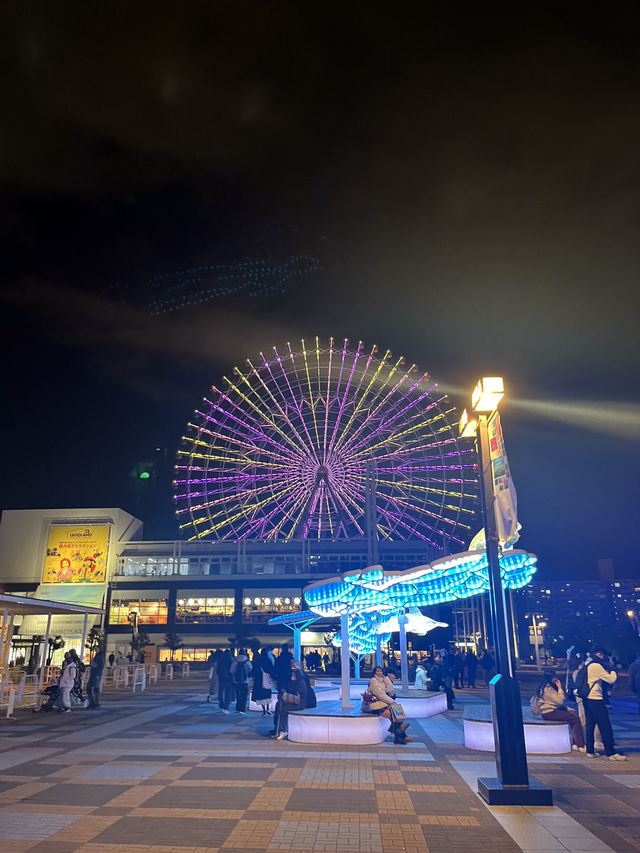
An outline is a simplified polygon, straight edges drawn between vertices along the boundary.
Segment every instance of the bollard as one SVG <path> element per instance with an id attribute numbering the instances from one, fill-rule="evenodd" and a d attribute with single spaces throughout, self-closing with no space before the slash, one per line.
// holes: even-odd
<path id="1" fill-rule="evenodd" d="M 166 668 L 165 677 L 166 675 L 166 680 L 173 680 L 174 671 L 173 669 L 173 665 L 171 664 L 167 664 Z"/>
<path id="2" fill-rule="evenodd" d="M 183 663 L 182 666 L 182 678 L 184 679 L 188 679 L 190 674 L 190 664 L 188 663 Z"/>

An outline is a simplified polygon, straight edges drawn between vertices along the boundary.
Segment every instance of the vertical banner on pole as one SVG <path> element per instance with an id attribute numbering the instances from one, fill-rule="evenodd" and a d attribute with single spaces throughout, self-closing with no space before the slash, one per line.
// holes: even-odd
<path id="1" fill-rule="evenodd" d="M 494 503 L 498 538 L 503 547 L 508 548 L 513 546 L 518 538 L 517 497 L 510 471 L 503 436 L 499 414 L 497 410 L 492 413 L 487 423 L 491 466 L 493 482 Z"/>

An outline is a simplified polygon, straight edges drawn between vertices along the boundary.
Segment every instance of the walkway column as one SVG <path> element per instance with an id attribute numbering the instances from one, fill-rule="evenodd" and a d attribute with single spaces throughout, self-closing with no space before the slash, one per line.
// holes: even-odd
<path id="1" fill-rule="evenodd" d="M 3 663 L 5 655 L 5 643 L 9 644 L 8 630 L 7 632 L 8 620 L 8 607 L 5 607 L 3 612 L 2 625 L 0 636 L 0 669 L 3 669 Z"/>
<path id="2" fill-rule="evenodd" d="M 43 646 L 43 650 L 40 665 L 40 671 L 38 681 L 38 693 L 41 693 L 43 686 L 47 658 L 48 644 L 50 633 L 52 615 L 50 612 L 47 616 L 47 622 Z"/>
<path id="3" fill-rule="evenodd" d="M 84 613 L 83 631 L 79 655 L 80 660 L 83 661 L 86 642 L 87 632 L 88 613 Z"/>
<path id="4" fill-rule="evenodd" d="M 353 707 L 350 702 L 350 686 L 349 682 L 350 668 L 349 637 L 348 630 L 349 618 L 348 613 L 343 613 L 340 618 L 341 622 L 341 679 L 342 709 L 349 709 Z"/>
<path id="5" fill-rule="evenodd" d="M 3 634 L 5 638 L 1 663 L 2 668 L 3 678 L 9 661 L 10 653 L 12 642 L 14 615 L 12 612 L 7 623 L 7 610 L 5 607 L 3 626 Z"/>
<path id="6" fill-rule="evenodd" d="M 408 676 L 407 642 L 406 633 L 406 625 L 407 619 L 405 613 L 403 612 L 398 615 L 399 630 L 399 638 L 401 665 L 401 677 L 403 690 L 408 690 L 409 685 Z"/>
<path id="7" fill-rule="evenodd" d="M 293 630 L 294 635 L 293 642 L 293 655 L 296 660 L 302 665 L 301 654 L 301 628 L 295 626 Z"/>

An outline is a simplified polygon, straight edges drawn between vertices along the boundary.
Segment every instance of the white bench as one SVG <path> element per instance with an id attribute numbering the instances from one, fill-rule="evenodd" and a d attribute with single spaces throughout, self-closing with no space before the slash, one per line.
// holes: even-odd
<path id="1" fill-rule="evenodd" d="M 526 753 L 535 754 L 563 754 L 571 751 L 570 729 L 566 722 L 547 721 L 533 715 L 528 707 L 522 707 Z M 487 705 L 466 705 L 463 716 L 464 744 L 467 748 L 481 751 L 494 752 L 495 748 L 491 707 Z"/>
<path id="2" fill-rule="evenodd" d="M 408 719 L 425 719 L 447 711 L 447 699 L 445 693 L 419 690 L 412 688 L 405 692 L 397 683 L 394 688 L 398 702 L 402 705 Z M 327 688 L 317 687 L 318 698 L 324 700 L 334 700 L 341 699 L 341 688 L 338 684 Z M 351 684 L 349 693 L 350 699 L 355 701 L 359 709 L 362 693 L 367 690 L 368 682 Z"/>
<path id="3" fill-rule="evenodd" d="M 348 745 L 374 745 L 382 743 L 386 737 L 389 726 L 389 719 L 373 714 L 362 714 L 360 707 L 344 710 L 339 702 L 319 702 L 318 707 L 288 713 L 288 740 L 297 743 L 308 743 Z"/>

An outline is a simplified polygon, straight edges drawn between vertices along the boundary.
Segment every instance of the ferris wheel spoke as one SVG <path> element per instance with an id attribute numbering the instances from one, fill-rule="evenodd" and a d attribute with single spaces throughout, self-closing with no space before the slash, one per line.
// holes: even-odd
<path id="1" fill-rule="evenodd" d="M 307 444 L 302 443 L 308 453 L 318 462 L 317 452 L 308 429 L 308 426 L 303 416 L 299 400 L 296 396 L 277 349 L 274 346 L 274 352 L 280 369 L 290 394 L 290 403 L 296 411 L 304 432 L 307 438 Z M 267 362 L 267 368 L 275 383 L 275 379 L 270 366 Z M 296 371 L 296 376 L 298 387 L 301 391 L 300 383 Z"/>
<path id="2" fill-rule="evenodd" d="M 315 403 L 312 390 L 307 356 L 307 352 L 304 340 L 302 340 L 302 352 L 308 391 L 308 401 L 313 421 L 314 430 L 316 439 L 316 447 L 319 451 L 320 443 L 315 408 Z"/>

